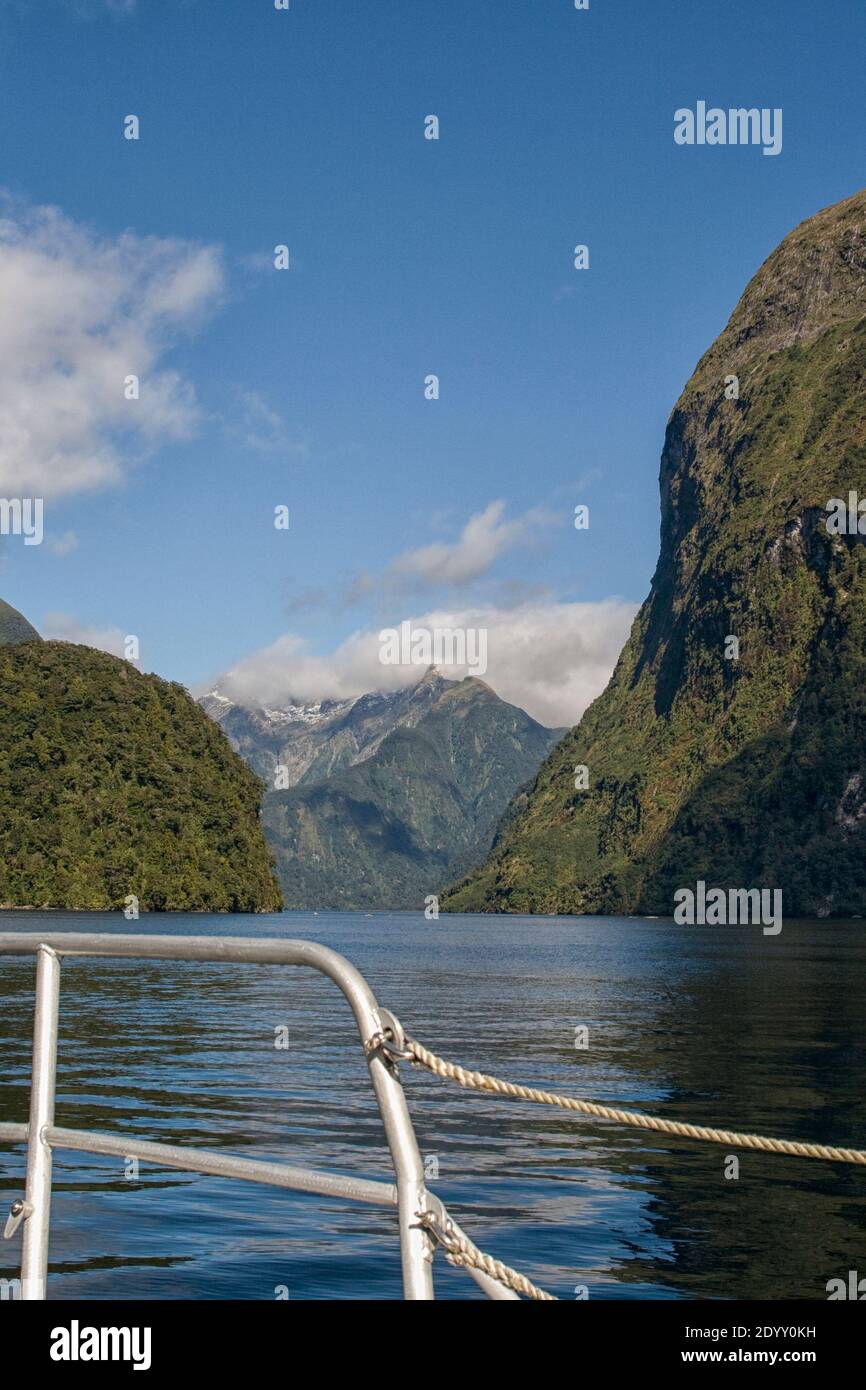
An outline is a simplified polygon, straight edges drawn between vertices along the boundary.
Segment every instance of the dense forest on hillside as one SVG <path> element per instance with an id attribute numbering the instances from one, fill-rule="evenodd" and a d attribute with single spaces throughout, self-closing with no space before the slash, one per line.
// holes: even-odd
<path id="1" fill-rule="evenodd" d="M 127 663 L 102 652 L 67 643 L 28 641 L 0 647 L 0 905 L 115 910 L 135 895 L 142 910 L 279 911 L 281 898 L 259 822 L 262 785 L 182 686 L 140 673 Z"/>

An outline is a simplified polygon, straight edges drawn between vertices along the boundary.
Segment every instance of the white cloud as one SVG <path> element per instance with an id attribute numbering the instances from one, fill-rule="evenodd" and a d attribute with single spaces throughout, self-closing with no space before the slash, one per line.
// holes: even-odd
<path id="1" fill-rule="evenodd" d="M 53 612 L 46 615 L 39 629 L 42 636 L 47 640 L 59 640 L 95 648 L 120 657 L 124 657 L 124 643 L 126 635 L 118 628 L 107 627 L 103 628 L 83 624 L 74 616 L 61 612 Z"/>
<path id="2" fill-rule="evenodd" d="M 404 553 L 396 558 L 389 567 L 391 574 L 408 577 L 427 585 L 457 585 L 472 581 L 487 573 L 499 557 L 512 546 L 526 539 L 532 528 L 548 519 L 541 511 L 534 511 L 514 520 L 504 519 L 505 502 L 497 500 L 469 519 L 457 540 L 452 543 L 435 543 Z"/>
<path id="3" fill-rule="evenodd" d="M 176 240 L 127 234 L 102 239 L 54 209 L 20 204 L 6 196 L 0 208 L 0 404 L 0 490 L 6 494 L 56 497 L 116 483 L 122 475 L 124 459 L 166 438 L 186 438 L 199 419 L 193 389 L 176 372 L 159 366 L 162 353 L 215 302 L 222 288 L 222 268 L 217 250 Z M 125 400 L 124 379 L 133 374 L 140 378 L 140 400 Z"/>
<path id="4" fill-rule="evenodd" d="M 509 609 L 491 607 L 433 612 L 411 619 L 412 627 L 487 628 L 487 671 L 484 678 L 498 695 L 528 711 L 536 719 L 549 726 L 575 724 L 589 703 L 604 689 L 630 627 L 637 606 L 614 597 L 594 603 L 540 603 Z M 290 633 L 241 661 L 219 681 L 219 689 L 240 703 L 277 705 L 289 699 L 348 698 L 376 689 L 396 689 L 420 678 L 424 671 L 420 667 L 382 665 L 379 660 L 379 629 L 355 633 L 328 656 L 315 655 L 305 640 Z M 442 667 L 443 676 L 462 678 L 465 669 Z"/>

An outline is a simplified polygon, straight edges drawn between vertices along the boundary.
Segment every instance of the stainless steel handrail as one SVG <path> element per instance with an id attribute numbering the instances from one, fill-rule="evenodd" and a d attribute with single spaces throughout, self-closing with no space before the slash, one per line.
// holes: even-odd
<path id="1" fill-rule="evenodd" d="M 0 1124 L 0 1141 L 27 1144 L 21 1271 L 22 1299 L 39 1300 L 46 1298 L 50 1217 L 52 1150 L 57 1148 L 138 1158 L 185 1170 L 241 1179 L 397 1208 L 404 1298 L 424 1301 L 434 1297 L 432 1275 L 433 1243 L 421 1221 L 426 1212 L 443 1210 L 439 1201 L 426 1187 L 422 1161 L 396 1064 L 376 1042 L 385 1034 L 399 1034 L 399 1024 L 377 1001 L 365 979 L 351 963 L 332 949 L 308 941 L 261 938 L 123 935 L 88 933 L 0 933 L 0 955 L 35 955 L 37 961 L 30 1113 L 28 1124 Z M 54 1122 L 61 957 L 134 958 L 305 966 L 318 970 L 338 986 L 350 1004 L 358 1028 L 394 1168 L 396 1184 L 377 1182 L 150 1141 L 133 1137 L 57 1127 Z M 478 1269 L 467 1270 L 491 1299 L 511 1299 L 516 1296 Z"/>

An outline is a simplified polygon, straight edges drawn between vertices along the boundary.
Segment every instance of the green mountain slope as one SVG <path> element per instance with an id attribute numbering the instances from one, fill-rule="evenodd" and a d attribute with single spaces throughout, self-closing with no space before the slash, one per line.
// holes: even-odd
<path id="1" fill-rule="evenodd" d="M 422 906 L 424 899 L 483 858 L 490 846 L 498 819 L 517 787 L 531 777 L 562 731 L 545 729 L 519 709 L 503 701 L 479 679 L 447 682 L 436 676 L 431 703 L 416 723 L 393 728 L 366 758 L 311 786 L 306 780 L 287 790 L 267 792 L 263 807 L 263 826 L 274 853 L 287 907 L 389 908 Z M 431 693 L 431 676 L 418 686 L 416 702 L 404 700 L 403 717 L 409 717 L 419 699 Z"/>
<path id="2" fill-rule="evenodd" d="M 200 699 L 201 706 L 220 725 L 233 746 L 266 783 L 274 786 L 277 767 L 282 768 L 283 786 L 314 785 L 370 757 L 395 727 L 414 727 L 427 714 L 436 700 L 456 683 L 443 678 L 433 666 L 415 684 L 391 692 L 375 691 L 361 696 L 339 700 L 291 701 L 275 708 L 239 706 L 216 690 Z"/>
<path id="3" fill-rule="evenodd" d="M 702 879 L 724 887 L 781 887 L 786 915 L 864 914 L 866 900 L 866 536 L 829 534 L 827 502 L 866 489 L 866 193 L 862 192 L 806 221 L 786 238 L 750 282 L 727 327 L 699 363 L 669 419 L 661 464 L 661 554 L 651 588 L 607 689 L 545 763 L 524 806 L 511 809 L 487 864 L 448 894 L 443 905 L 453 910 L 671 913 L 674 889 Z M 574 768 L 582 763 L 589 771 L 589 789 L 574 790 Z M 739 638 L 739 659 L 726 659 L 726 638 Z M 739 377 L 739 399 L 726 398 L 726 379 Z"/>
<path id="4" fill-rule="evenodd" d="M 28 642 L 0 647 L 0 903 L 4 905 L 98 910 L 121 907 L 129 895 L 137 896 L 142 910 L 277 911 L 282 903 L 259 822 L 260 782 L 182 687 L 136 671 L 129 664 L 104 653 L 67 643 Z"/>

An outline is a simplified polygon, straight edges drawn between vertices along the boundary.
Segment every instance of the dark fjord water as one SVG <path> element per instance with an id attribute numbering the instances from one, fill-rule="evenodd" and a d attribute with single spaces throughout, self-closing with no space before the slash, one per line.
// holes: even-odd
<path id="1" fill-rule="evenodd" d="M 780 937 L 764 937 L 759 928 L 683 928 L 664 921 L 471 917 L 295 913 L 269 917 L 147 917 L 135 931 L 306 937 L 344 952 L 413 1035 L 448 1058 L 504 1077 L 687 1120 L 856 1147 L 866 1147 L 866 937 L 861 924 L 786 923 Z M 866 1184 L 864 1169 L 741 1152 L 739 1180 L 725 1180 L 725 1150 L 641 1133 L 520 1103 L 475 1096 L 402 1067 L 422 1153 L 438 1162 L 437 1190 L 476 1242 L 567 1300 L 584 1284 L 591 1298 L 826 1298 L 826 1280 L 863 1267 Z M 63 966 L 57 1124 L 117 1131 L 372 1176 L 390 1177 L 388 1158 L 353 1021 L 339 991 L 313 972 L 289 968 L 159 962 L 67 961 Z M 400 1295 L 395 1219 L 388 1211 L 142 1166 L 138 1182 L 126 1180 L 120 1160 L 59 1153 L 56 1157 L 49 1292 L 51 1298 L 271 1298 L 280 1284 L 295 1298 L 392 1298 Z M 0 963 L 0 1121 L 26 1120 L 34 965 L 30 958 L 1 958 Z M 3 912 L 0 930 L 130 931 L 122 918 Z M 22 1190 L 22 1150 L 0 1149 L 0 1197 L 7 1203 Z M 481 1297 L 474 1283 L 436 1258 L 438 1297 Z M 0 1248 L 0 1275 L 14 1277 L 19 1239 Z M 290 1049 L 274 1049 L 274 1029 L 289 1025 Z M 589 1050 L 575 1050 L 574 1030 L 589 1026 Z"/>

